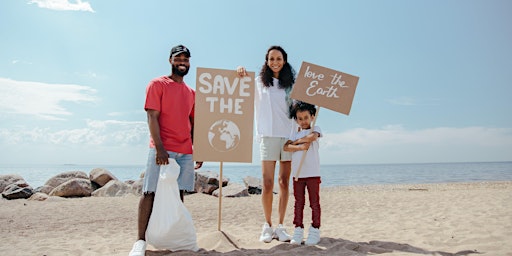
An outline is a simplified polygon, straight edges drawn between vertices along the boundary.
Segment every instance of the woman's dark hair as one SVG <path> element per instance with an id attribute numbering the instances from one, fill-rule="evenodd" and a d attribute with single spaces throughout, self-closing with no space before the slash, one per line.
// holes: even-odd
<path id="1" fill-rule="evenodd" d="M 281 52 L 283 56 L 285 64 L 284 64 L 282 69 L 280 70 L 278 80 L 279 78 L 279 88 L 291 88 L 295 81 L 295 71 L 292 67 L 287 60 L 287 54 L 283 48 L 279 46 L 271 46 L 267 51 L 265 58 L 265 62 L 262 67 L 259 75 L 265 87 L 269 87 L 273 85 L 273 71 L 267 66 L 269 52 L 272 50 L 277 50 Z"/>
<path id="2" fill-rule="evenodd" d="M 290 109 L 290 118 L 297 119 L 297 112 L 308 111 L 312 115 L 310 116 L 315 116 L 316 112 L 316 108 L 314 105 L 301 101 L 295 101 L 292 105 Z"/>

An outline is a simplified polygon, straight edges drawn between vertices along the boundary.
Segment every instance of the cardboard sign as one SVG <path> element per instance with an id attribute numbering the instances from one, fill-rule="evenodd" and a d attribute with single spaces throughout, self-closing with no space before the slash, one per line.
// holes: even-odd
<path id="1" fill-rule="evenodd" d="M 253 123 L 254 99 L 255 86 L 254 79 L 254 72 L 248 72 L 248 76 L 243 77 L 239 77 L 236 71 L 204 68 L 197 68 L 195 108 L 194 131 L 194 150 L 193 157 L 195 161 L 226 162 L 252 162 Z"/>
<path id="2" fill-rule="evenodd" d="M 348 74 L 309 63 L 303 62 L 297 77 L 295 84 L 291 93 L 291 98 L 302 101 L 322 107 L 330 109 L 334 111 L 349 115 L 352 103 L 359 77 Z"/>

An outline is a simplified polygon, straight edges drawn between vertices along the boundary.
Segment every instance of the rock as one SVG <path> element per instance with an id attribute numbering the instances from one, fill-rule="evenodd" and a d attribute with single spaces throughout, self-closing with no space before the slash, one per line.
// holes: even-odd
<path id="1" fill-rule="evenodd" d="M 48 195 L 48 194 L 55 188 L 47 185 L 42 185 L 44 186 L 41 186 L 37 188 L 32 192 L 37 193 L 43 193 Z"/>
<path id="2" fill-rule="evenodd" d="M 196 182 L 195 188 L 195 192 L 199 193 L 210 194 L 210 196 L 213 192 L 214 191 L 220 187 L 218 185 L 210 184 L 197 184 Z"/>
<path id="3" fill-rule="evenodd" d="M 248 176 L 244 178 L 243 181 L 248 190 L 248 193 L 251 194 L 261 194 L 262 190 L 262 186 L 261 179 L 255 177 L 249 176 Z"/>
<path id="4" fill-rule="evenodd" d="M 91 181 L 91 187 L 92 191 L 94 191 L 102 187 L 100 185 L 96 183 Z"/>
<path id="5" fill-rule="evenodd" d="M 222 188 L 222 196 L 225 197 L 242 197 L 249 196 L 248 190 L 244 185 L 235 183 L 233 184 L 229 184 L 229 185 Z M 219 196 L 220 189 L 217 189 L 211 194 L 217 197 Z"/>
<path id="6" fill-rule="evenodd" d="M 19 175 L 15 174 L 9 174 L 5 175 L 0 175 L 0 193 L 4 191 L 8 185 L 15 184 L 22 188 L 25 187 L 29 187 L 28 183 Z"/>
<path id="7" fill-rule="evenodd" d="M 91 196 L 102 197 L 118 197 L 133 193 L 132 186 L 129 185 L 121 181 L 117 180 L 110 180 L 110 181 L 100 188 L 91 193 Z"/>
<path id="8" fill-rule="evenodd" d="M 57 175 L 49 179 L 45 184 L 46 185 L 55 188 L 64 183 L 70 180 L 78 178 L 82 179 L 86 179 L 89 180 L 89 179 L 88 175 L 84 172 L 80 171 L 68 171 L 70 172 L 65 172 Z"/>
<path id="9" fill-rule="evenodd" d="M 49 197 L 46 193 L 38 192 L 37 192 L 33 194 L 32 195 L 28 200 L 35 201 L 44 201 L 48 199 Z"/>
<path id="10" fill-rule="evenodd" d="M 91 182 L 89 179 L 79 178 L 74 178 L 63 183 L 56 187 L 50 192 L 49 196 L 72 197 L 86 197 L 91 195 L 92 191 Z"/>
<path id="11" fill-rule="evenodd" d="M 91 171 L 89 175 L 89 179 L 93 182 L 99 185 L 99 187 L 102 187 L 110 181 L 113 180 L 118 180 L 112 173 L 105 169 L 101 168 L 96 168 L 92 170 Z"/>
<path id="12" fill-rule="evenodd" d="M 142 195 L 142 189 L 143 183 L 143 179 L 138 179 L 140 180 L 135 181 L 131 184 L 133 193 L 137 195 Z"/>
<path id="13" fill-rule="evenodd" d="M 50 196 L 44 201 L 47 202 L 58 202 L 67 200 L 66 198 L 58 196 Z"/>
<path id="14" fill-rule="evenodd" d="M 2 193 L 2 197 L 3 197 L 10 200 L 15 199 L 26 199 L 30 197 L 33 194 L 31 186 L 21 187 L 17 184 L 11 184 L 6 187 Z"/>
<path id="15" fill-rule="evenodd" d="M 216 173 L 211 171 L 203 171 L 201 172 L 196 172 L 195 175 L 195 192 L 199 193 L 212 194 L 212 192 L 219 188 L 219 174 Z M 229 179 L 228 179 L 224 177 L 223 178 L 222 187 L 227 186 Z"/>

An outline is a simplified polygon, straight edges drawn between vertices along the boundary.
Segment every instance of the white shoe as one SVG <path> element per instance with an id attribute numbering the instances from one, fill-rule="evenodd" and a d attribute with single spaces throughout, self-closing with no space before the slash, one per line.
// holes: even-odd
<path id="1" fill-rule="evenodd" d="M 311 226 L 309 229 L 309 231 L 307 239 L 305 243 L 307 245 L 315 245 L 319 243 L 320 239 L 320 230 Z"/>
<path id="2" fill-rule="evenodd" d="M 282 242 L 286 242 L 291 240 L 291 236 L 288 234 L 285 228 L 282 224 L 279 224 L 277 228 L 275 229 L 274 233 L 274 237 L 278 239 L 278 240 Z"/>
<path id="3" fill-rule="evenodd" d="M 268 243 L 272 241 L 273 237 L 273 230 L 268 223 L 264 223 L 263 227 L 262 228 L 262 232 L 259 239 L 262 242 Z"/>
<path id="4" fill-rule="evenodd" d="M 301 245 L 304 237 L 304 229 L 300 227 L 296 227 L 294 231 L 293 237 L 290 242 L 290 244 Z"/>
<path id="5" fill-rule="evenodd" d="M 143 256 L 145 255 L 146 247 L 146 241 L 142 240 L 139 240 L 135 242 L 132 249 L 129 254 L 129 256 Z"/>

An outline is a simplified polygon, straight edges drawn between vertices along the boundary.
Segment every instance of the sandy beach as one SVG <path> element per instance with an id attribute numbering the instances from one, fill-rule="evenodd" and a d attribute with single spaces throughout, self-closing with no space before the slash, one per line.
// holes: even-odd
<path id="1" fill-rule="evenodd" d="M 362 186 L 323 188 L 321 192 L 322 215 L 321 240 L 317 246 L 297 246 L 275 240 L 267 244 L 257 241 L 263 220 L 259 194 L 240 198 L 222 198 L 221 232 L 218 229 L 219 198 L 203 194 L 186 195 L 185 204 L 193 216 L 198 238 L 199 252 L 180 252 L 158 251 L 149 246 L 146 255 L 447 255 L 512 255 L 512 181 L 500 182 Z M 46 201 L 14 200 L 0 199 L 0 253 L 4 255 L 127 255 L 136 237 L 136 225 L 138 197 L 131 195 L 126 197 L 51 198 Z M 285 223 L 292 234 L 293 198 L 291 195 Z M 310 210 L 306 206 L 305 223 L 310 223 Z M 277 195 L 273 207 L 277 213 Z"/>

